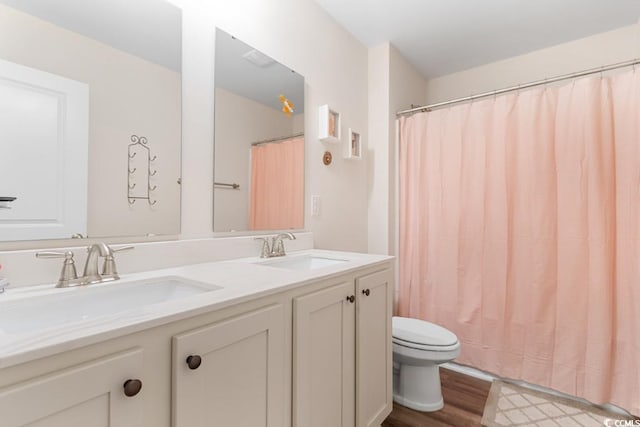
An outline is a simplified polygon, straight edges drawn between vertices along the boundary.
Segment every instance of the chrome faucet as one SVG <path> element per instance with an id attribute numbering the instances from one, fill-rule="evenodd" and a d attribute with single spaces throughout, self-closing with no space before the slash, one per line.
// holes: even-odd
<path id="1" fill-rule="evenodd" d="M 278 234 L 276 237 L 274 237 L 272 241 L 272 245 L 271 256 L 275 257 L 282 256 L 286 255 L 285 250 L 283 239 L 284 238 L 291 240 L 296 240 L 296 237 L 292 233 L 288 232 Z"/>
<path id="2" fill-rule="evenodd" d="M 99 283 L 104 280 L 98 271 L 98 260 L 99 256 L 106 257 L 114 255 L 108 245 L 102 242 L 91 245 L 88 249 L 88 253 L 84 268 L 83 276 L 82 280 L 83 284 Z M 106 280 L 116 280 L 111 278 Z"/>
<path id="3" fill-rule="evenodd" d="M 119 279 L 114 256 L 115 252 L 133 249 L 133 247 L 129 246 L 116 249 L 112 249 L 105 243 L 100 242 L 93 244 L 87 248 L 88 253 L 82 277 L 78 277 L 75 265 L 73 252 L 69 251 L 63 252 L 40 252 L 36 253 L 36 257 L 41 258 L 64 258 L 64 263 L 56 287 L 67 287 L 105 282 Z M 101 274 L 98 269 L 98 261 L 99 257 L 105 258 Z"/>
<path id="4" fill-rule="evenodd" d="M 92 245 L 88 248 L 88 254 L 82 278 L 81 279 L 81 284 L 87 284 L 98 283 L 107 281 L 118 280 L 120 277 L 117 271 L 114 254 L 113 253 L 135 249 L 133 246 L 129 246 L 113 249 L 105 243 L 99 242 Z M 98 273 L 98 257 L 105 257 L 102 272 Z"/>
<path id="5" fill-rule="evenodd" d="M 255 240 L 262 240 L 263 244 L 261 249 L 260 258 L 264 258 L 277 257 L 286 255 L 283 239 L 296 240 L 296 236 L 289 232 L 283 232 L 271 238 L 270 242 L 268 237 L 256 237 Z"/>

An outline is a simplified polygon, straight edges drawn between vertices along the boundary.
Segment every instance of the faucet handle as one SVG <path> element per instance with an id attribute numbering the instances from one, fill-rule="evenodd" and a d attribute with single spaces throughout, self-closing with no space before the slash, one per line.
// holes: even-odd
<path id="1" fill-rule="evenodd" d="M 268 238 L 262 237 L 255 237 L 254 240 L 262 240 L 263 242 L 260 253 L 260 258 L 266 258 L 270 256 L 271 251 Z"/>
<path id="2" fill-rule="evenodd" d="M 49 251 L 45 251 L 41 252 L 37 252 L 35 257 L 44 259 L 57 258 L 64 258 L 63 266 L 57 283 L 57 287 L 67 287 L 76 283 L 78 279 L 77 272 L 75 267 L 74 254 L 72 251 L 61 252 Z"/>
<path id="3" fill-rule="evenodd" d="M 110 251 L 105 258 L 101 275 L 104 280 L 115 280 L 119 279 L 119 274 L 118 274 L 114 256 L 114 253 L 119 252 L 126 251 L 134 249 L 134 246 L 124 246 L 126 247 L 114 248 L 109 247 Z"/>
<path id="4" fill-rule="evenodd" d="M 4 293 L 6 287 L 10 286 L 10 283 L 8 279 L 4 278 L 0 278 L 0 294 Z"/>
<path id="5" fill-rule="evenodd" d="M 272 246 L 272 249 L 271 256 L 284 256 L 285 254 L 284 244 L 281 238 L 274 238 Z"/>
<path id="6" fill-rule="evenodd" d="M 69 251 L 68 252 L 46 251 L 41 251 L 43 252 L 38 252 L 34 255 L 38 258 L 48 259 L 51 258 L 65 258 L 65 261 L 68 256 L 66 255 L 71 253 L 70 258 L 73 258 L 73 252 Z"/>

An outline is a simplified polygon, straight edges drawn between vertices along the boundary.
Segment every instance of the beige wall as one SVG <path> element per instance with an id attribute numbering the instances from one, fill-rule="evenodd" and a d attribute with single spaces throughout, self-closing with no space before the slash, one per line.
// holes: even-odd
<path id="1" fill-rule="evenodd" d="M 389 253 L 388 228 L 389 224 L 388 211 L 390 199 L 389 187 L 390 183 L 389 159 L 388 154 L 392 142 L 389 138 L 391 124 L 389 119 L 390 115 L 390 43 L 386 43 L 369 49 L 368 56 L 368 132 L 370 136 L 365 153 L 365 159 L 368 164 L 368 252 L 384 254 Z"/>
<path id="2" fill-rule="evenodd" d="M 306 80 L 305 118 L 306 138 L 306 196 L 319 195 L 321 199 L 320 216 L 311 217 L 309 199 L 305 204 L 306 228 L 314 232 L 316 247 L 360 251 L 367 251 L 367 185 L 366 162 L 349 161 L 342 158 L 347 127 L 360 131 L 366 146 L 367 136 L 367 49 L 345 30 L 312 0 L 242 0 L 231 2 L 212 2 L 201 0 L 171 0 L 183 8 L 184 25 L 183 50 L 184 131 L 183 148 L 182 232 L 184 237 L 203 236 L 211 233 L 212 199 L 209 183 L 213 177 L 213 150 L 212 146 L 213 130 L 210 118 L 213 117 L 213 30 L 217 26 L 303 75 Z M 318 141 L 318 106 L 328 104 L 341 114 L 343 142 L 339 145 L 326 145 Z M 322 154 L 326 149 L 332 152 L 334 161 L 329 167 L 322 164 Z"/>
<path id="3" fill-rule="evenodd" d="M 504 60 L 499 61 L 460 72 L 429 80 L 426 89 L 426 103 L 433 103 L 521 84 L 629 60 L 640 57 L 640 25 L 634 25 L 603 33 Z"/>
<path id="4" fill-rule="evenodd" d="M 369 172 L 368 250 L 371 253 L 395 254 L 396 238 L 396 147 L 395 143 L 396 137 L 395 112 L 407 108 L 412 104 L 423 104 L 426 82 L 415 68 L 388 42 L 369 50 L 368 64 L 369 68 L 369 100 L 368 104 L 370 141 L 368 154 Z"/>
<path id="5" fill-rule="evenodd" d="M 396 232 L 397 224 L 396 215 L 397 205 L 396 200 L 397 196 L 396 191 L 396 163 L 396 112 L 408 108 L 412 105 L 422 105 L 426 101 L 424 96 L 426 85 L 426 81 L 418 71 L 392 46 L 390 53 L 390 118 L 389 141 L 391 141 L 389 152 L 390 202 L 388 206 L 389 254 L 396 255 Z"/>
<path id="6" fill-rule="evenodd" d="M 216 182 L 237 183 L 241 186 L 236 190 L 219 187 L 214 190 L 214 231 L 220 232 L 249 230 L 248 212 L 249 208 L 250 172 L 250 150 L 252 142 L 268 139 L 288 136 L 294 134 L 294 124 L 303 121 L 303 115 L 287 117 L 280 111 L 235 94 L 220 88 L 215 88 L 215 102 L 219 107 L 215 109 L 215 178 Z"/>
<path id="7" fill-rule="evenodd" d="M 89 84 L 90 91 L 88 230 L 89 236 L 118 236 L 154 234 L 178 234 L 180 222 L 179 198 L 180 190 L 177 180 L 180 176 L 181 100 L 181 79 L 180 74 L 105 45 L 4 6 L 0 6 L 0 58 Z M 153 194 L 158 201 L 152 208 L 144 201 L 138 201 L 133 207 L 127 203 L 127 148 L 131 134 L 147 136 L 152 152 L 159 157 L 153 166 L 159 171 L 152 181 L 158 188 Z"/>

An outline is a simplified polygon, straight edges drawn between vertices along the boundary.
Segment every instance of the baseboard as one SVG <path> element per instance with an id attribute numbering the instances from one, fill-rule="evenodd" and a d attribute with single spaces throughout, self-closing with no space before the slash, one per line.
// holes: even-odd
<path id="1" fill-rule="evenodd" d="M 491 382 L 495 379 L 500 378 L 487 372 L 468 366 L 459 364 L 452 362 L 448 362 L 441 365 L 440 364 L 441 368 L 447 369 L 486 381 Z"/>

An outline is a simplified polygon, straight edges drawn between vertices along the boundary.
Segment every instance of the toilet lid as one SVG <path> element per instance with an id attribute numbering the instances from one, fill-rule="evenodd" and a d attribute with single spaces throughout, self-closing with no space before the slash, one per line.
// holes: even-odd
<path id="1" fill-rule="evenodd" d="M 433 346 L 450 346 L 456 344 L 458 340 L 455 334 L 445 328 L 429 322 L 418 319 L 399 317 L 393 317 L 392 323 L 393 335 L 394 340 L 399 340 L 411 343 Z"/>

